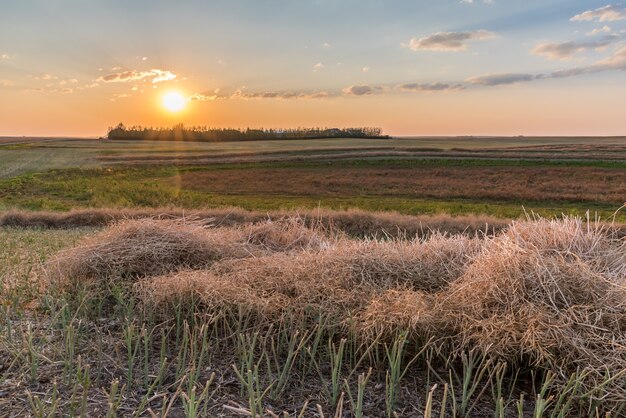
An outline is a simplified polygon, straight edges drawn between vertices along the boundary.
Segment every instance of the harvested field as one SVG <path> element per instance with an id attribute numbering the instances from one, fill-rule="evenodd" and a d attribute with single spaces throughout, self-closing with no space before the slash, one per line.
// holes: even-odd
<path id="1" fill-rule="evenodd" d="M 111 396 L 116 410 L 157 411 L 168 407 L 171 414 L 186 414 L 193 394 L 206 416 L 236 416 L 258 412 L 322 417 L 342 411 L 344 416 L 418 416 L 422 415 L 465 416 L 540 416 L 544 414 L 622 416 L 626 399 L 626 368 L 624 348 L 626 344 L 626 244 L 610 226 L 569 218 L 558 220 L 532 219 L 517 221 L 493 234 L 431 234 L 422 238 L 355 239 L 339 231 L 322 227 L 308 228 L 302 218 L 227 226 L 187 219 L 151 219 L 122 220 L 49 257 L 42 268 L 36 266 L 27 277 L 40 283 L 26 295 L 12 284 L 12 310 L 24 306 L 39 318 L 30 329 L 14 321 L 11 341 L 3 331 L 1 357 L 6 377 L 23 376 L 24 383 L 14 386 L 9 378 L 0 388 L 12 396 L 0 399 L 0 405 L 7 411 L 23 411 L 20 399 L 51 400 L 55 389 L 59 389 L 57 411 L 70 411 L 74 404 L 95 416 L 111 411 Z M 63 307 L 58 315 L 46 316 L 47 306 Z M 41 307 L 32 304 L 33 292 L 40 292 Z M 85 366 L 93 373 L 89 385 L 84 379 Z M 80 350 L 78 362 L 67 355 Z M 365 396 L 362 403 L 355 402 L 358 392 Z"/>
<path id="2" fill-rule="evenodd" d="M 177 181 L 181 188 L 227 194 L 300 195 L 304 193 L 317 196 L 340 196 L 363 195 L 428 197 L 441 199 L 448 198 L 474 198 L 500 200 L 533 201 L 603 202 L 620 205 L 625 198 L 626 172 L 621 170 L 584 167 L 570 168 L 544 167 L 418 167 L 411 168 L 380 167 L 352 168 L 331 167 L 322 169 L 316 168 L 254 169 L 207 171 L 197 171 L 182 173 Z"/>
<path id="3" fill-rule="evenodd" d="M 626 227 L 624 223 L 624 138 L 417 138 L 378 140 L 261 141 L 252 143 L 159 143 L 147 141 L 33 140 L 21 138 L 0 141 L 0 403 L 0 416 L 335 417 L 575 417 L 626 416 Z"/>

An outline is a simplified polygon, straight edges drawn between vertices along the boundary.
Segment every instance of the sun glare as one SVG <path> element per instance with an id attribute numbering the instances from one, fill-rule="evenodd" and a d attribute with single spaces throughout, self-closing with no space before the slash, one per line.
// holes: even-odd
<path id="1" fill-rule="evenodd" d="M 177 112 L 183 109 L 186 105 L 186 101 L 182 94 L 178 92 L 169 92 L 163 96 L 162 103 L 167 110 L 171 112 Z"/>

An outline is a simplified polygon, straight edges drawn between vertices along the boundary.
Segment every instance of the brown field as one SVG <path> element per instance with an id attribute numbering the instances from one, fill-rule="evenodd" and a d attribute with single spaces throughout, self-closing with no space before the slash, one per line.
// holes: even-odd
<path id="1" fill-rule="evenodd" d="M 359 195 L 427 197 L 434 198 L 474 198 L 523 201 L 527 200 L 542 201 L 597 202 L 621 204 L 626 197 L 626 174 L 624 170 L 584 167 L 433 167 L 395 168 L 368 167 L 364 168 L 338 167 L 322 168 L 269 168 L 191 172 L 183 173 L 176 180 L 182 188 L 228 194 L 300 195 L 304 193 L 315 196 L 344 196 Z"/>

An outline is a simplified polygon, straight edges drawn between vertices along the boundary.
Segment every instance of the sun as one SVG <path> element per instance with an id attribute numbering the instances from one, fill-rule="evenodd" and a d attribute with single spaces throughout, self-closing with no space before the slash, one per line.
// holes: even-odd
<path id="1" fill-rule="evenodd" d="M 182 110 L 186 105 L 186 100 L 180 92 L 172 91 L 165 94 L 162 99 L 162 104 L 168 111 L 173 112 L 177 112 Z"/>

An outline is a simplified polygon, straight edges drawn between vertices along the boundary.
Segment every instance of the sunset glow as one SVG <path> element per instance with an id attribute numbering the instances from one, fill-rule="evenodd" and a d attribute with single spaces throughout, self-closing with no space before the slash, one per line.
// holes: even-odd
<path id="1" fill-rule="evenodd" d="M 117 121 L 152 126 L 180 123 L 220 127 L 379 126 L 390 135 L 623 135 L 623 110 L 626 105 L 626 5 L 595 0 L 515 0 L 375 1 L 365 0 L 272 2 L 262 5 L 254 0 L 213 1 L 159 2 L 156 8 L 146 1 L 96 0 L 86 2 L 33 0 L 28 2 L 3 2 L 0 22 L 0 135 L 102 135 L 108 125 Z M 103 37 L 102 28 L 117 28 Z"/>
<path id="2" fill-rule="evenodd" d="M 166 93 L 163 97 L 162 104 L 167 110 L 171 112 L 178 112 L 184 109 L 186 105 L 186 100 L 181 93 L 174 91 Z"/>

